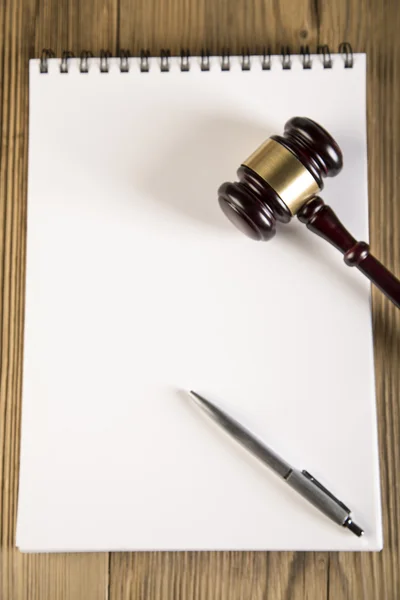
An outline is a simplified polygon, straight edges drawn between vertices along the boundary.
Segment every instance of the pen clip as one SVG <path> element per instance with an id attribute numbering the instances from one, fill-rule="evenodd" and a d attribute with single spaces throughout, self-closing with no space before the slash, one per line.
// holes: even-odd
<path id="1" fill-rule="evenodd" d="M 349 514 L 351 512 L 349 508 L 342 502 L 336 497 L 326 488 L 313 476 L 307 471 L 303 469 L 302 473 L 303 475 L 328 496 L 344 510 Z"/>

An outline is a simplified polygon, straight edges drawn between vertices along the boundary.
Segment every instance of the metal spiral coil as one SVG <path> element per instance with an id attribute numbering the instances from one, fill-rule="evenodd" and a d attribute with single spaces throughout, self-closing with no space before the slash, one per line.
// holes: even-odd
<path id="1" fill-rule="evenodd" d="M 108 73 L 109 69 L 109 64 L 108 59 L 111 57 L 111 53 L 107 50 L 101 50 L 100 53 L 100 72 L 103 73 Z"/>
<path id="2" fill-rule="evenodd" d="M 85 50 L 81 52 L 80 57 L 80 65 L 79 69 L 81 73 L 88 73 L 89 69 L 89 58 L 93 57 L 93 54 L 89 51 Z"/>
<path id="3" fill-rule="evenodd" d="M 147 50 L 142 49 L 140 52 L 140 71 L 143 72 L 149 72 L 150 66 L 149 67 L 149 62 L 150 52 Z"/>
<path id="4" fill-rule="evenodd" d="M 330 51 L 328 45 L 319 45 L 317 48 L 317 53 L 322 55 L 323 68 L 332 68 L 332 60 Z"/>
<path id="5" fill-rule="evenodd" d="M 264 47 L 262 58 L 261 60 L 262 70 L 270 70 L 271 68 L 271 51 L 269 47 L 266 50 Z"/>
<path id="6" fill-rule="evenodd" d="M 168 72 L 170 68 L 170 51 L 167 49 L 161 49 L 160 54 L 160 68 L 161 72 Z"/>
<path id="7" fill-rule="evenodd" d="M 339 52 L 340 54 L 341 52 L 344 57 L 344 64 L 345 68 L 352 68 L 354 63 L 354 60 L 352 48 L 350 44 L 346 42 L 339 44 Z"/>
<path id="8" fill-rule="evenodd" d="M 303 69 L 311 69 L 312 67 L 312 62 L 309 47 L 308 45 L 304 46 L 301 46 L 300 51 L 300 52 L 302 59 Z"/>
<path id="9" fill-rule="evenodd" d="M 287 70 L 291 69 L 291 63 L 292 65 L 291 58 L 291 54 L 290 50 L 288 46 L 284 46 L 286 47 L 282 47 L 281 52 L 282 64 L 282 68 L 283 70 Z"/>
<path id="10" fill-rule="evenodd" d="M 181 70 L 182 72 L 186 72 L 190 70 L 190 53 L 188 49 L 184 50 L 182 49 L 180 57 L 180 64 Z"/>
<path id="11" fill-rule="evenodd" d="M 202 71 L 209 71 L 210 69 L 210 54 L 209 50 L 203 51 L 205 50 L 202 50 L 200 60 L 200 67 Z"/>
<path id="12" fill-rule="evenodd" d="M 229 49 L 223 49 L 221 55 L 221 70 L 224 71 L 229 71 L 230 69 L 230 53 Z"/>
<path id="13" fill-rule="evenodd" d="M 48 59 L 53 58 L 55 57 L 54 52 L 50 49 L 43 49 L 42 52 L 40 59 L 40 73 L 47 73 L 48 71 Z"/>
<path id="14" fill-rule="evenodd" d="M 241 61 L 242 71 L 246 71 L 250 70 L 251 66 L 251 58 L 250 49 L 247 47 L 246 49 L 242 49 Z"/>
<path id="15" fill-rule="evenodd" d="M 73 58 L 74 54 L 70 51 L 63 51 L 60 66 L 60 73 L 68 73 L 68 59 Z"/>
<path id="16" fill-rule="evenodd" d="M 129 72 L 129 62 L 130 54 L 129 50 L 121 50 L 120 53 L 120 69 L 121 73 L 125 73 Z"/>
<path id="17" fill-rule="evenodd" d="M 261 61 L 261 70 L 272 70 L 272 57 L 270 47 L 265 47 L 260 54 L 252 54 L 249 47 L 244 47 L 239 58 L 242 70 L 247 71 L 251 70 L 254 59 Z M 146 73 L 150 71 L 150 52 L 146 49 L 141 49 L 138 57 L 132 57 L 127 49 L 119 51 L 119 67 L 121 73 L 129 73 L 133 60 L 137 61 L 141 72 Z M 191 54 L 188 48 L 181 50 L 180 56 L 172 57 L 169 49 L 161 49 L 158 57 L 160 72 L 170 72 L 171 60 L 178 60 L 182 72 L 190 72 L 191 64 Z M 354 64 L 354 57 L 351 45 L 346 41 L 339 45 L 338 52 L 343 61 L 344 68 L 352 68 Z M 317 45 L 317 54 L 321 56 L 323 67 L 328 70 L 334 65 L 329 45 Z M 50 49 L 44 48 L 39 59 L 40 73 L 48 73 L 49 60 L 56 58 L 54 52 Z M 286 45 L 281 48 L 281 64 L 283 70 L 291 70 L 294 56 L 291 51 L 290 47 Z M 109 73 L 111 54 L 109 50 L 102 49 L 100 53 L 98 62 L 100 73 Z M 79 71 L 84 74 L 89 72 L 90 61 L 93 57 L 92 52 L 85 50 L 79 54 Z M 299 55 L 304 70 L 312 68 L 312 60 L 309 45 L 300 46 Z M 69 60 L 75 57 L 72 51 L 66 50 L 62 54 L 59 66 L 60 73 L 65 74 L 69 72 Z M 222 71 L 229 71 L 231 67 L 231 55 L 229 49 L 225 47 L 220 54 L 220 67 Z M 209 49 L 201 50 L 200 56 L 195 58 L 200 61 L 200 71 L 210 71 L 210 54 Z"/>

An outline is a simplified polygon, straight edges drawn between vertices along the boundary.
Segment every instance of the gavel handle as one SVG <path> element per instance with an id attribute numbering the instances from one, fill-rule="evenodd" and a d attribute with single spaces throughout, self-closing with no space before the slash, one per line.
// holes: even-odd
<path id="1" fill-rule="evenodd" d="M 321 198 L 315 197 L 301 208 L 297 215 L 300 221 L 305 224 L 309 230 L 325 239 L 344 254 L 344 261 L 349 266 L 355 266 L 375 284 L 396 306 L 400 309 L 400 281 L 388 270 L 370 253 L 368 244 L 356 240 L 347 230 L 330 207 L 325 204 Z"/>

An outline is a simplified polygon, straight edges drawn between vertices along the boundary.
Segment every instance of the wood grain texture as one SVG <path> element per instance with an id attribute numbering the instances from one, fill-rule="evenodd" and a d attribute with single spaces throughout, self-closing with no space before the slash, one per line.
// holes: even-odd
<path id="1" fill-rule="evenodd" d="M 104 600 L 108 593 L 109 562 L 107 554 L 77 555 L 24 555 L 15 550 L 15 531 L 17 502 L 22 373 L 25 243 L 27 167 L 28 81 L 28 58 L 39 55 L 43 46 L 52 47 L 59 52 L 71 44 L 79 48 L 82 43 L 89 43 L 96 51 L 107 41 L 115 46 L 116 38 L 116 4 L 94 0 L 89 4 L 99 17 L 94 24 L 89 11 L 86 15 L 80 12 L 80 2 L 60 4 L 43 0 L 26 2 L 9 0 L 0 4 L 0 81 L 1 141 L 0 184 L 0 294 L 1 338 L 0 413 L 0 480 L 1 484 L 0 507 L 0 600 L 7 600 Z"/>
<path id="2" fill-rule="evenodd" d="M 400 188 L 398 175 L 400 164 L 400 146 L 396 139 L 400 124 L 399 104 L 400 78 L 398 63 L 400 56 L 400 11 L 396 1 L 380 3 L 369 0 L 347 3 L 331 3 L 325 6 L 321 23 L 321 35 L 333 44 L 331 22 L 337 23 L 368 57 L 368 130 L 370 229 L 371 249 L 380 260 L 399 277 L 400 273 Z M 330 554 L 329 598 L 347 599 L 358 598 L 400 599 L 400 560 L 399 537 L 400 515 L 400 375 L 399 365 L 400 355 L 400 312 L 374 288 L 373 299 L 374 344 L 381 473 L 384 534 L 384 548 L 381 553 L 365 554 L 344 553 Z"/>
<path id="3" fill-rule="evenodd" d="M 103 46 L 114 54 L 127 46 L 133 53 L 146 46 L 156 55 L 163 46 L 175 53 L 188 45 L 194 54 L 204 47 L 216 53 L 227 47 L 234 53 L 248 46 L 256 52 L 269 45 L 274 53 L 287 44 L 297 50 L 301 44 L 327 43 L 335 49 L 342 40 L 350 41 L 356 51 L 368 51 L 368 122 L 371 249 L 380 260 L 400 276 L 400 140 L 400 114 L 398 109 L 400 98 L 400 13 L 396 0 L 338 0 L 331 3 L 314 0 L 139 0 L 2 0 L 0 7 L 0 318 L 1 369 L 0 374 L 0 600 L 251 600 L 400 600 L 400 561 L 399 538 L 400 512 L 400 376 L 400 313 L 378 291 L 373 291 L 373 314 L 384 528 L 384 550 L 380 553 L 145 553 L 24 555 L 15 550 L 15 534 L 21 404 L 26 206 L 28 95 L 28 57 L 38 56 L 43 47 L 52 47 L 58 55 L 67 47 L 76 53 L 89 48 L 96 54 Z"/>

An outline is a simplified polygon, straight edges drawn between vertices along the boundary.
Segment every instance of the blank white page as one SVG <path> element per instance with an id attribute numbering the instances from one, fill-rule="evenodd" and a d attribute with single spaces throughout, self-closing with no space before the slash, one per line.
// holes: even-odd
<path id="1" fill-rule="evenodd" d="M 136 59 L 131 59 L 129 73 L 120 73 L 119 60 L 111 59 L 109 73 L 100 73 L 98 59 L 89 60 L 89 74 L 79 73 L 79 60 L 69 60 L 69 74 L 59 74 L 60 60 L 49 60 L 49 73 L 40 75 L 37 59 L 30 62 L 29 180 L 26 302 L 21 463 L 17 543 L 23 551 L 57 551 L 243 549 L 262 550 L 377 550 L 382 544 L 369 282 L 345 265 L 340 254 L 294 219 L 267 244 L 251 241 L 233 227 L 218 208 L 217 189 L 223 181 L 234 179 L 237 167 L 272 133 L 282 133 L 285 122 L 295 115 L 311 117 L 331 132 L 343 149 L 345 164 L 342 174 L 328 181 L 322 195 L 357 238 L 368 239 L 365 55 L 354 55 L 354 68 L 344 68 L 342 57 L 335 55 L 332 69 L 323 69 L 320 58 L 314 55 L 312 70 L 303 70 L 299 57 L 293 57 L 292 70 L 283 70 L 279 57 L 273 57 L 271 71 L 262 71 L 259 58 L 254 58 L 250 72 L 242 71 L 238 57 L 231 58 L 231 71 L 222 73 L 219 58 L 212 59 L 210 72 L 201 72 L 198 58 L 192 58 L 190 72 L 180 72 L 178 59 L 172 59 L 170 73 L 161 73 L 158 59 L 151 60 L 149 73 L 141 73 Z M 295 467 L 307 469 L 352 509 L 354 518 L 366 531 L 362 540 L 332 522 L 228 437 L 197 408 L 182 390 L 194 389 L 227 410 Z"/>

